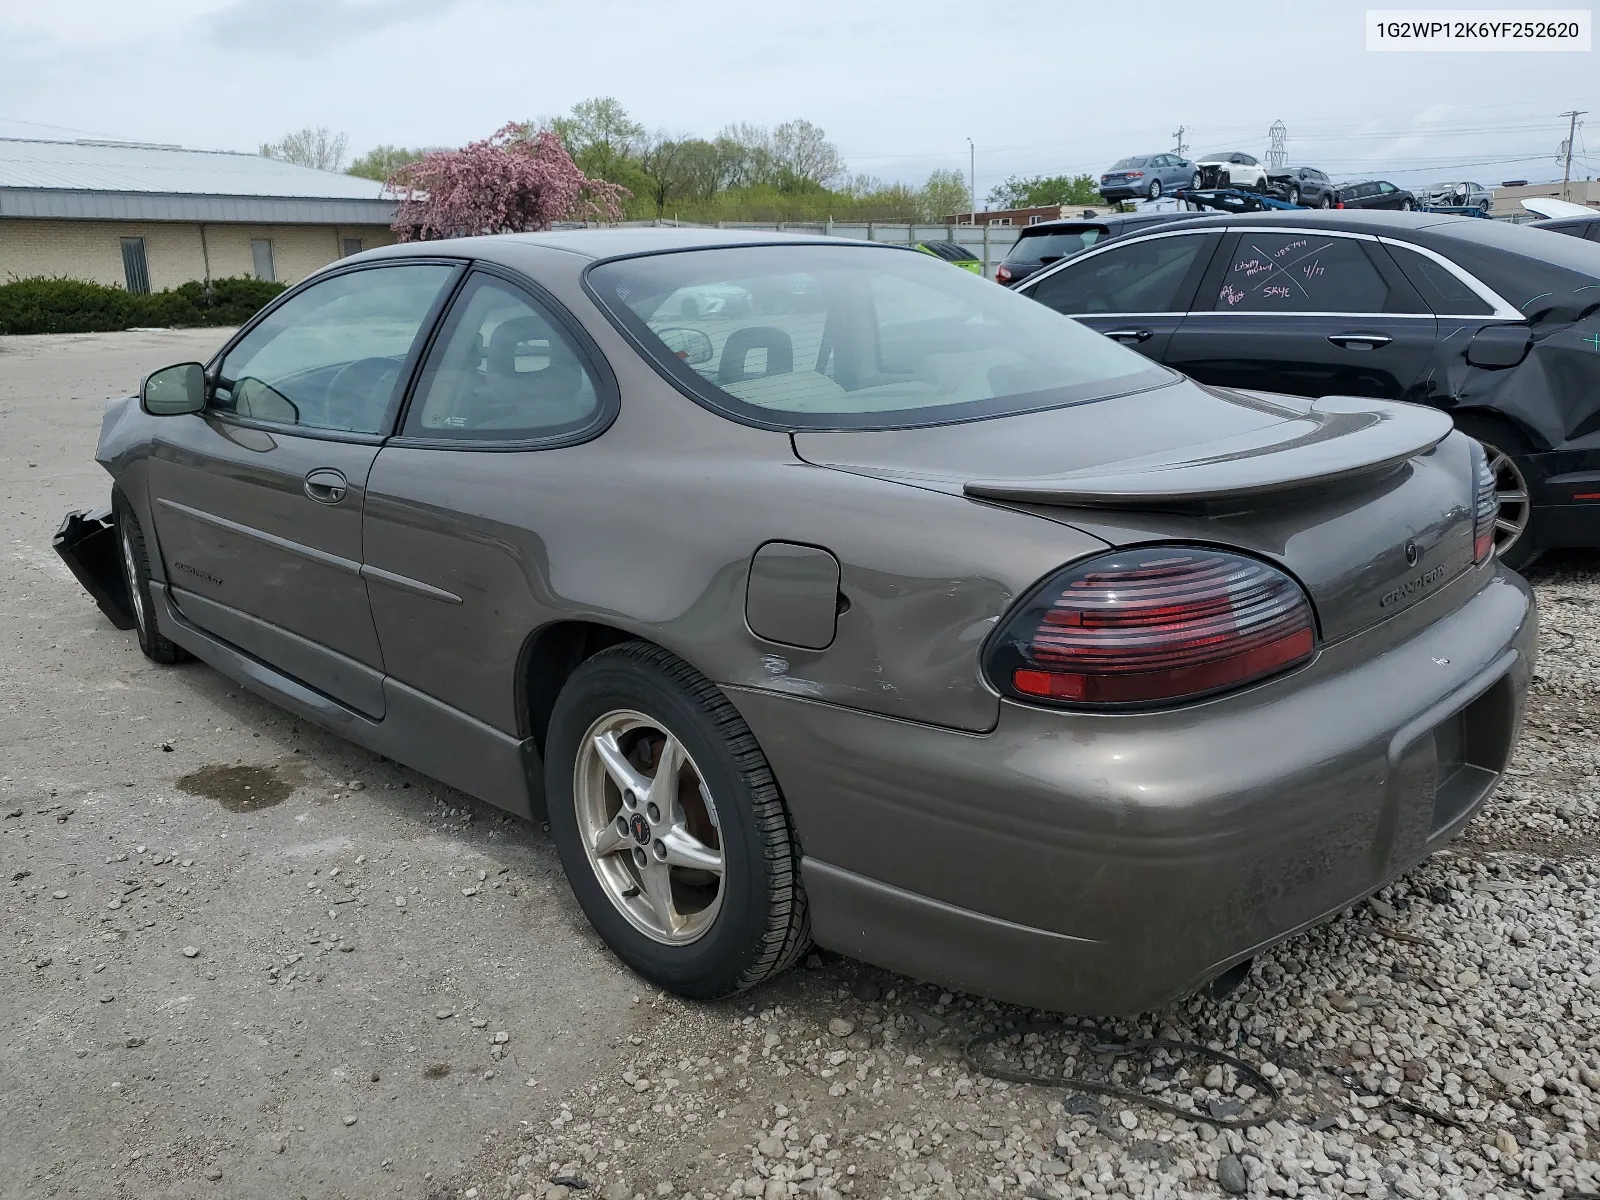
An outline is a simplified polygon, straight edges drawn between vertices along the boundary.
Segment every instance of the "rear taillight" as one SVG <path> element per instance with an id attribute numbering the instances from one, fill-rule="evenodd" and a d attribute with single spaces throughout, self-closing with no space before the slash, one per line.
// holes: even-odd
<path id="1" fill-rule="evenodd" d="M 1009 268 L 1002 264 L 997 267 L 995 277 L 998 282 L 1007 283 L 1012 279 L 1012 273 Z"/>
<path id="2" fill-rule="evenodd" d="M 992 639 L 986 660 L 991 679 L 1002 692 L 1019 699 L 1083 706 L 1149 705 L 1187 700 L 1247 684 L 1309 660 L 1316 648 L 1312 608 L 1298 583 L 1263 561 L 1225 551 L 1185 546 L 1159 546 L 1116 551 L 1065 569 L 1011 614 Z"/>
<path id="3" fill-rule="evenodd" d="M 1344 209 L 1345 205 L 1343 201 L 1339 199 L 1336 203 L 1334 207 L 1338 209 Z"/>
<path id="4" fill-rule="evenodd" d="M 1474 444 L 1475 477 L 1474 510 L 1474 561 L 1480 564 L 1488 560 L 1494 554 L 1496 525 L 1499 505 L 1495 478 L 1489 464 L 1487 454 L 1481 444 Z"/>
<path id="5" fill-rule="evenodd" d="M 1133 170 L 1125 172 L 1125 177 L 1132 179 L 1142 178 L 1143 172 L 1139 170 Z"/>

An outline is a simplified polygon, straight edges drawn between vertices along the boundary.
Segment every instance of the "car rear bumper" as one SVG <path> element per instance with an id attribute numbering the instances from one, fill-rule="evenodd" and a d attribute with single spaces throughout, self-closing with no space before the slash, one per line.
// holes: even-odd
<path id="1" fill-rule="evenodd" d="M 1600 547 L 1600 450 L 1558 450 L 1534 454 L 1530 463 L 1536 516 L 1535 527 L 1537 542 L 1541 548 Z"/>
<path id="2" fill-rule="evenodd" d="M 1306 671 L 1234 696 L 1170 712 L 1108 716 L 1047 711 L 1006 702 L 994 731 L 974 736 L 755 691 L 730 691 L 772 763 L 797 823 L 815 937 L 824 946 L 918 977 L 1012 1002 L 1091 1015 L 1144 1011 L 1185 995 L 1239 961 L 1369 895 L 1438 847 L 1466 822 L 1499 781 L 1519 726 L 1535 650 L 1535 609 L 1531 591 L 1515 574 L 1502 573 L 1448 615 L 1390 642 L 1382 627 L 1329 647 Z"/>
<path id="3" fill-rule="evenodd" d="M 1102 185 L 1098 190 L 1103 199 L 1110 201 L 1118 201 L 1143 196 L 1148 185 L 1136 186 L 1132 184 Z"/>

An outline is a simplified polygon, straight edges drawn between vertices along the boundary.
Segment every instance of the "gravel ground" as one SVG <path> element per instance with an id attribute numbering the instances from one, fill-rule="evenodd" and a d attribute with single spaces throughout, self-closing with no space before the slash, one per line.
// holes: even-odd
<path id="1" fill-rule="evenodd" d="M 1600 964 L 1594 673 L 1600 654 L 1600 555 L 1562 555 L 1536 569 L 1544 644 L 1530 723 L 1508 780 L 1461 840 L 1375 899 L 1265 956 L 1239 991 L 1128 1021 L 991 1046 L 984 1062 L 1095 1077 L 1235 1126 L 1178 1118 L 1118 1097 L 1001 1082 L 963 1057 L 971 1037 L 1050 1015 L 1014 1010 L 820 954 L 769 987 L 720 1005 L 690 1005 L 647 988 L 604 953 L 573 904 L 545 835 L 242 695 L 203 665 L 157 669 L 105 623 L 47 549 L 61 511 L 101 496 L 104 478 L 90 460 L 101 399 L 156 365 L 206 353 L 223 335 L 207 332 L 0 340 L 0 496 L 12 514 L 0 568 L 0 818 L 0 999 L 1 1195 L 511 1198 L 850 1198 L 1289 1195 L 1560 1197 L 1600 1191 Z M 1197 1048 L 1126 1052 L 1126 1041 L 1154 1036 Z M 1254 1069 L 1223 1066 L 1222 1050 Z"/>

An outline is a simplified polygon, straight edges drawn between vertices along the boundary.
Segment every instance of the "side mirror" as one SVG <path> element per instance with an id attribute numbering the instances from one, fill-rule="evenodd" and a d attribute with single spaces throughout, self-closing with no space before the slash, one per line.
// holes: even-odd
<path id="1" fill-rule="evenodd" d="M 140 402 L 145 411 L 153 415 L 173 415 L 197 413 L 205 409 L 206 395 L 204 368 L 199 362 L 188 362 L 167 367 L 154 372 L 145 378 L 140 387 Z"/>
<path id="2" fill-rule="evenodd" d="M 710 361 L 714 356 L 713 344 L 705 333 L 691 328 L 673 327 L 655 331 L 656 335 L 671 353 L 689 365 L 699 365 Z"/>

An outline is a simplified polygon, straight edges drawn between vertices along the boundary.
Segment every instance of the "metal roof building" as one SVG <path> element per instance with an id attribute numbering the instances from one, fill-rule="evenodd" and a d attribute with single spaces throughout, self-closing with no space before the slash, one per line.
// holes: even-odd
<path id="1" fill-rule="evenodd" d="M 397 206 L 378 182 L 244 153 L 192 150 L 175 146 L 103 141 L 50 141 L 0 138 L 0 280 L 41 275 L 82 278 L 144 292 L 188 281 L 245 274 L 291 283 L 337 257 L 394 240 L 389 228 Z"/>

